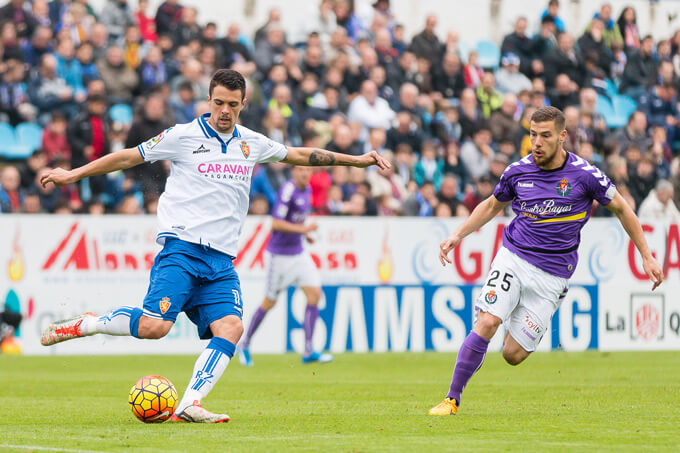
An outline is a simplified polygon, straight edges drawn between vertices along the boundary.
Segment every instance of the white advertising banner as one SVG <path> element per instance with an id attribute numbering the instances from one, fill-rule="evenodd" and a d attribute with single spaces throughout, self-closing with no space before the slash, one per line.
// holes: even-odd
<path id="1" fill-rule="evenodd" d="M 502 231 L 509 219 L 499 219 L 467 237 L 453 253 L 453 266 L 442 267 L 437 258 L 440 242 L 463 220 L 459 219 L 375 218 L 316 217 L 319 227 L 315 243 L 308 247 L 322 275 L 323 291 L 320 316 L 315 333 L 315 346 L 337 352 L 350 351 L 457 350 L 473 323 L 473 303 L 486 277 L 492 259 L 502 242 Z M 19 337 L 26 354 L 140 353 L 198 353 L 203 347 L 192 324 L 182 315 L 168 336 L 161 341 L 98 336 L 45 348 L 39 345 L 39 332 L 48 322 L 88 311 L 100 313 L 121 305 L 140 306 L 147 290 L 149 270 L 160 247 L 155 243 L 156 223 L 152 216 L 31 216 L 1 216 L 0 263 L 5 269 L 0 279 L 0 303 L 25 315 Z M 658 259 L 663 262 L 668 280 L 653 293 L 639 256 L 616 219 L 591 219 L 582 232 L 579 264 L 570 283 L 569 292 L 538 349 L 600 350 L 680 349 L 680 298 L 671 296 L 680 293 L 680 235 L 677 224 L 644 223 L 645 236 Z M 268 314 L 252 343 L 253 352 L 299 351 L 303 345 L 304 294 L 292 289 L 281 295 L 276 307 Z M 264 251 L 270 231 L 269 217 L 249 217 L 245 223 L 235 264 L 241 280 L 246 323 L 264 295 Z M 502 329 L 490 345 L 493 350 L 501 349 Z"/>

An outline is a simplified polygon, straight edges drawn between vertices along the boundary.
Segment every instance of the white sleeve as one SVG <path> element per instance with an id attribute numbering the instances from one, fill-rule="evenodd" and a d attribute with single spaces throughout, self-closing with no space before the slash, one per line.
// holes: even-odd
<path id="1" fill-rule="evenodd" d="M 154 162 L 158 160 L 175 160 L 181 151 L 181 146 L 179 140 L 180 134 L 176 127 L 170 127 L 156 136 L 137 146 L 137 148 L 145 161 L 150 162 Z"/>
<path id="2" fill-rule="evenodd" d="M 286 158 L 288 149 L 285 145 L 278 143 L 263 135 L 260 135 L 258 141 L 260 150 L 257 161 L 258 163 L 273 162 L 277 162 Z"/>

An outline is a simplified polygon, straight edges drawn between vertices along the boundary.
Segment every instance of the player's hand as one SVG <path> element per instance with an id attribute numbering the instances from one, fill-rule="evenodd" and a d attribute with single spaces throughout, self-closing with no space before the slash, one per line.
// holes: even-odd
<path id="1" fill-rule="evenodd" d="M 658 261 L 652 257 L 647 258 L 643 259 L 643 268 L 647 275 L 649 276 L 653 283 L 652 291 L 656 289 L 660 285 L 664 279 L 664 276 L 662 268 Z"/>
<path id="2" fill-rule="evenodd" d="M 40 184 L 45 188 L 50 182 L 58 186 L 62 186 L 70 184 L 75 182 L 71 171 L 64 170 L 63 168 L 55 168 L 41 176 L 40 180 Z"/>
<path id="3" fill-rule="evenodd" d="M 305 226 L 306 228 L 305 234 L 307 234 L 317 230 L 318 228 L 318 224 L 314 222 L 311 222 Z"/>
<path id="4" fill-rule="evenodd" d="M 460 242 L 462 238 L 455 235 L 452 235 L 440 244 L 440 249 L 439 258 L 442 265 L 446 267 L 446 263 L 452 264 L 452 262 L 448 255 Z"/>
<path id="5" fill-rule="evenodd" d="M 356 166 L 360 168 L 364 168 L 369 166 L 374 165 L 383 170 L 391 168 L 390 162 L 382 157 L 375 151 L 370 152 L 358 157 L 359 161 Z"/>

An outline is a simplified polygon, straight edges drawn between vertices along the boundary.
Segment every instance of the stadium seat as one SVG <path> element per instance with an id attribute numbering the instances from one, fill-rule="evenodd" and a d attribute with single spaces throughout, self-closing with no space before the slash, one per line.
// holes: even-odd
<path id="1" fill-rule="evenodd" d="M 477 50 L 479 57 L 479 66 L 483 68 L 489 68 L 494 69 L 498 68 L 500 61 L 500 50 L 497 45 L 493 42 L 488 40 L 482 40 L 477 42 Z"/>
<path id="2" fill-rule="evenodd" d="M 612 97 L 612 103 L 614 111 L 617 115 L 627 119 L 633 112 L 637 110 L 637 105 L 635 101 L 631 98 L 627 96 L 623 95 L 616 95 Z"/>
<path id="3" fill-rule="evenodd" d="M 605 94 L 611 99 L 612 99 L 617 96 L 618 96 L 618 90 L 615 84 L 610 78 L 604 79 L 605 83 L 606 83 Z"/>
<path id="4" fill-rule="evenodd" d="M 112 121 L 121 123 L 125 125 L 131 125 L 133 118 L 133 113 L 131 107 L 125 104 L 116 104 L 110 108 L 109 114 Z"/>
<path id="5" fill-rule="evenodd" d="M 0 156 L 6 158 L 10 157 L 7 155 L 12 153 L 10 151 L 16 144 L 16 140 L 14 128 L 10 125 L 6 123 L 0 123 Z"/>
<path id="6" fill-rule="evenodd" d="M 35 124 L 29 123 L 22 123 L 16 126 L 16 139 L 18 145 L 28 146 L 32 152 L 41 147 L 42 143 L 42 135 L 43 131 L 41 127 Z"/>
<path id="7" fill-rule="evenodd" d="M 615 111 L 611 102 L 606 96 L 602 95 L 598 95 L 597 100 L 596 108 L 597 112 L 602 115 L 606 123 L 609 128 L 616 128 L 621 127 L 625 125 L 627 121 L 627 117 L 619 116 Z"/>

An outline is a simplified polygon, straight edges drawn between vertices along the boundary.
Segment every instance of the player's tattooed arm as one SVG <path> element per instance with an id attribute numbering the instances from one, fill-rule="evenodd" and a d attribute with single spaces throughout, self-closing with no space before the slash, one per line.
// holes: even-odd
<path id="1" fill-rule="evenodd" d="M 319 149 L 314 149 L 309 157 L 309 161 L 310 165 L 315 166 L 329 166 L 335 164 L 335 158 L 332 152 Z M 338 164 L 343 166 L 343 163 Z"/>
<path id="2" fill-rule="evenodd" d="M 322 149 L 305 147 L 288 147 L 288 152 L 286 157 L 283 162 L 295 165 L 308 166 L 353 166 L 363 168 L 373 165 L 377 166 L 381 169 L 386 169 L 392 167 L 389 162 L 374 151 L 358 156 L 354 156 L 330 151 Z"/>

